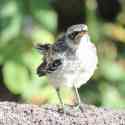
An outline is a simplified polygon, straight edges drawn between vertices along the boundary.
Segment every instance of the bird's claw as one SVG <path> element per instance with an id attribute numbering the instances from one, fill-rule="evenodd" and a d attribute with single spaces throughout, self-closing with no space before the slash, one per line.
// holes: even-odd
<path id="1" fill-rule="evenodd" d="M 59 107 L 58 110 L 58 112 L 63 113 L 65 113 L 65 108 L 63 107 Z"/>
<path id="2" fill-rule="evenodd" d="M 83 112 L 83 106 L 80 102 L 79 104 L 75 104 L 75 109 L 77 110 L 81 110 L 79 111 Z"/>

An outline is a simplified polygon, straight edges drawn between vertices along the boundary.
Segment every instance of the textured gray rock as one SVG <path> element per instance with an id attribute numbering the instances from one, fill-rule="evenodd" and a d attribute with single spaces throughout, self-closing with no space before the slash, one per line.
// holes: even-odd
<path id="1" fill-rule="evenodd" d="M 0 102 L 0 125 L 125 125 L 125 110 L 116 110 L 104 108 L 98 108 L 94 106 L 88 105 L 82 105 L 83 112 L 82 110 L 82 112 L 70 106 L 66 106 L 66 112 L 65 114 L 61 112 L 58 110 L 58 106 L 47 105 L 43 106 L 40 107 L 40 106 L 28 104 L 19 104 L 12 102 Z"/>

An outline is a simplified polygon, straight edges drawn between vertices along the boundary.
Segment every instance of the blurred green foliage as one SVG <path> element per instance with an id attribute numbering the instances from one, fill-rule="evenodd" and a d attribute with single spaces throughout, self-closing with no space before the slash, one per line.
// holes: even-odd
<path id="1" fill-rule="evenodd" d="M 55 91 L 48 81 L 46 77 L 39 78 L 36 74 L 36 70 L 37 66 L 41 63 L 42 59 L 41 55 L 33 48 L 34 44 L 39 43 L 53 43 L 55 40 L 55 35 L 57 32 L 58 18 L 57 12 L 53 9 L 48 0 L 26 0 L 28 1 L 20 0 L 1 0 L 0 3 L 0 65 L 3 65 L 2 71 L 4 79 L 4 83 L 9 90 L 16 95 L 20 94 L 22 99 L 23 100 L 32 103 L 42 104 L 48 102 L 52 103 L 59 102 Z M 118 15 L 115 22 L 111 23 L 103 21 L 100 17 L 96 15 L 96 1 L 87 0 L 86 3 L 86 22 L 89 28 L 90 33 L 93 41 L 96 45 L 98 49 L 99 61 L 99 66 L 96 72 L 91 81 L 90 81 L 84 86 L 80 88 L 81 97 L 84 101 L 98 105 L 101 105 L 113 107 L 125 107 L 125 44 L 125 21 L 124 23 L 125 17 L 124 12 L 125 4 L 121 4 L 123 7 L 123 9 Z M 73 92 L 68 88 L 62 88 L 62 96 L 65 97 L 65 101 L 71 104 L 74 100 Z"/>

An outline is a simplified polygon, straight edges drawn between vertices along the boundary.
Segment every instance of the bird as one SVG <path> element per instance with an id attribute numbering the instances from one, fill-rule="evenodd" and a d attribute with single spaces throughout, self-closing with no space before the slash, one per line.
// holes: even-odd
<path id="1" fill-rule="evenodd" d="M 55 89 L 57 93 L 62 109 L 64 109 L 64 103 L 62 97 L 61 99 L 60 90 L 61 86 L 64 85 L 68 87 L 73 88 L 75 93 L 76 98 L 78 107 L 81 105 L 81 100 L 78 92 L 78 88 L 87 83 L 87 82 L 92 76 L 97 68 L 98 60 L 97 52 L 96 47 L 91 41 L 90 38 L 87 25 L 83 24 L 77 24 L 71 26 L 65 31 L 63 35 L 58 38 L 54 44 L 38 44 L 34 47 L 43 55 L 43 59 L 42 63 L 38 66 L 37 71 L 38 76 L 41 77 L 46 75 L 47 76 L 49 81 Z"/>

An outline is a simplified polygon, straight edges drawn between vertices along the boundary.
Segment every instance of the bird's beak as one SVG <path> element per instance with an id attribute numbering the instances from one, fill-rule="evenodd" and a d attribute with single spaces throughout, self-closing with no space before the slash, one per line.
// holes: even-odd
<path id="1" fill-rule="evenodd" d="M 80 37 L 81 37 L 85 35 L 85 34 L 89 34 L 88 33 L 87 31 L 83 31 L 78 34 Z"/>
<path id="2" fill-rule="evenodd" d="M 79 33 L 78 34 L 75 38 L 76 39 L 78 39 L 82 37 L 86 34 L 88 34 L 88 32 L 86 31 L 82 31 Z"/>
<path id="3" fill-rule="evenodd" d="M 76 44 L 80 44 L 79 43 L 82 37 L 88 34 L 88 32 L 86 31 L 81 31 L 81 32 L 76 35 L 78 36 L 76 36 L 74 41 L 75 41 Z"/>

